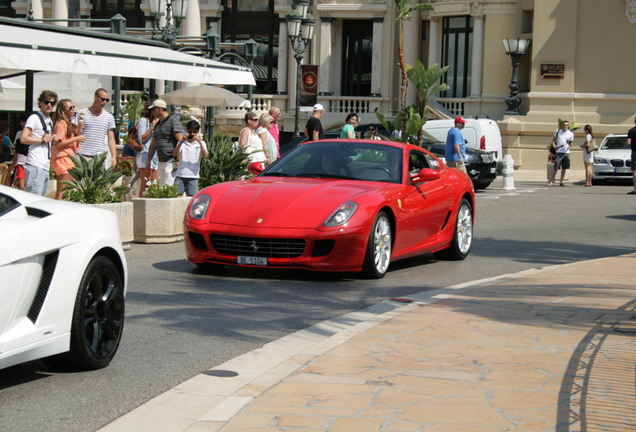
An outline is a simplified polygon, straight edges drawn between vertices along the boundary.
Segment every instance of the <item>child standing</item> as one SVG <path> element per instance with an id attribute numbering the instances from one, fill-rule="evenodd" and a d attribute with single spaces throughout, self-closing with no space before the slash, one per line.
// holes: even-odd
<path id="1" fill-rule="evenodd" d="M 181 196 L 185 191 L 188 196 L 194 196 L 198 189 L 198 182 L 201 158 L 208 158 L 208 153 L 205 142 L 199 137 L 200 126 L 198 122 L 192 120 L 186 124 L 187 135 L 179 142 L 173 151 L 173 156 L 179 160 L 175 181 L 178 188 L 178 194 Z"/>

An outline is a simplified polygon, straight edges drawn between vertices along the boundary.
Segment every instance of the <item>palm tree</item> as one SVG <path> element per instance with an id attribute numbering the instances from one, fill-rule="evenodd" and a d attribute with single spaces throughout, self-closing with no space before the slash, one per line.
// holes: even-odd
<path id="1" fill-rule="evenodd" d="M 418 58 L 415 66 L 407 65 L 407 72 L 409 79 L 417 90 L 417 101 L 416 105 L 422 126 L 426 120 L 426 108 L 429 99 L 433 94 L 449 90 L 451 88 L 445 83 L 440 83 L 440 80 L 451 66 L 440 67 L 436 63 L 427 69 Z M 421 147 L 423 143 L 421 125 L 417 130 L 417 144 Z"/>
<path id="2" fill-rule="evenodd" d="M 396 5 L 397 12 L 398 32 L 398 60 L 401 73 L 401 98 L 400 102 L 401 124 L 400 130 L 402 134 L 406 134 L 406 96 L 408 84 L 408 71 L 404 53 L 404 36 L 403 32 L 404 22 L 411 19 L 411 12 L 418 10 L 432 10 L 433 6 L 428 3 L 419 3 L 418 0 L 394 0 Z"/>

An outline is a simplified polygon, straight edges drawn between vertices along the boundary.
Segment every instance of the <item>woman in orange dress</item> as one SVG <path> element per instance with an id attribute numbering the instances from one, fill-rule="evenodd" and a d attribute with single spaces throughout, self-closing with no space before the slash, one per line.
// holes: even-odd
<path id="1" fill-rule="evenodd" d="M 85 136 L 79 134 L 81 133 L 78 125 L 73 122 L 75 119 L 75 107 L 70 99 L 62 99 L 57 105 L 56 110 L 53 116 L 54 130 L 54 135 L 58 137 L 59 141 L 51 147 L 51 165 L 56 173 L 57 181 L 57 186 L 56 199 L 61 199 L 63 194 L 63 186 L 61 182 L 67 180 L 72 180 L 72 176 L 67 171 L 75 166 L 69 155 L 75 156 L 81 142 L 85 141 Z"/>

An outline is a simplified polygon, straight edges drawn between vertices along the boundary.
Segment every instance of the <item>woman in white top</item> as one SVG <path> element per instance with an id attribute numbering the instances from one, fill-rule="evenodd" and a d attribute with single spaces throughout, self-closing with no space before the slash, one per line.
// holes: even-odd
<path id="1" fill-rule="evenodd" d="M 594 152 L 588 152 L 586 147 L 588 143 L 593 141 L 594 139 L 593 133 L 591 125 L 587 124 L 589 125 L 585 125 L 584 129 L 586 136 L 584 140 L 580 145 L 583 150 L 583 160 L 585 168 L 585 187 L 592 187 L 592 168 L 594 157 Z"/>
<path id="2" fill-rule="evenodd" d="M 241 130 L 239 134 L 239 146 L 246 151 L 250 162 L 266 162 L 266 156 L 264 152 L 263 143 L 261 139 L 256 132 L 259 118 L 255 112 L 248 112 L 245 116 L 246 127 Z"/>
<path id="3" fill-rule="evenodd" d="M 276 142 L 273 136 L 269 132 L 272 128 L 274 124 L 274 120 L 272 116 L 268 114 L 263 114 L 259 120 L 259 128 L 257 129 L 257 133 L 262 141 L 268 165 L 275 161 L 277 157 L 277 147 Z"/>

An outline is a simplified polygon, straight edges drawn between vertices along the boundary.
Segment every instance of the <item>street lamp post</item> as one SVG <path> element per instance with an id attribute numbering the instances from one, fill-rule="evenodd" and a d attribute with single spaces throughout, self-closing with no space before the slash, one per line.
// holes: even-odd
<path id="1" fill-rule="evenodd" d="M 155 28 L 161 32 L 161 39 L 171 47 L 176 41 L 181 22 L 186 16 L 188 0 L 149 0 L 150 11 L 154 18 L 152 38 L 155 39 Z M 164 14 L 166 18 L 164 27 L 160 27 L 160 19 Z M 174 15 L 174 24 L 173 22 Z"/>
<path id="2" fill-rule="evenodd" d="M 512 72 L 511 83 L 509 84 L 510 96 L 505 99 L 508 108 L 504 113 L 508 115 L 520 115 L 518 108 L 521 102 L 520 98 L 517 96 L 519 88 L 518 77 L 518 70 L 520 59 L 526 52 L 530 44 L 530 40 L 518 38 L 516 39 L 503 38 L 502 41 L 506 54 L 511 57 L 512 65 Z"/>
<path id="3" fill-rule="evenodd" d="M 249 62 L 249 68 L 253 73 L 254 64 L 254 60 L 257 54 L 258 43 L 251 38 L 245 42 L 245 55 Z M 247 111 L 252 111 L 253 99 L 253 86 L 249 84 L 248 89 L 248 99 L 250 103 L 250 107 Z"/>
<path id="4" fill-rule="evenodd" d="M 301 78 L 301 64 L 308 46 L 313 36 L 315 21 L 314 17 L 308 12 L 309 6 L 309 0 L 294 0 L 292 7 L 292 11 L 285 17 L 288 28 L 288 35 L 290 42 L 295 54 L 296 64 L 296 84 L 294 137 L 300 136 L 299 121 L 300 123 L 300 100 Z"/>
<path id="5" fill-rule="evenodd" d="M 204 36 L 206 43 L 207 57 L 215 61 L 220 45 L 220 37 L 211 24 Z M 209 142 L 211 141 L 214 131 L 215 121 L 214 123 L 215 111 L 213 106 L 206 106 L 206 136 Z"/>

